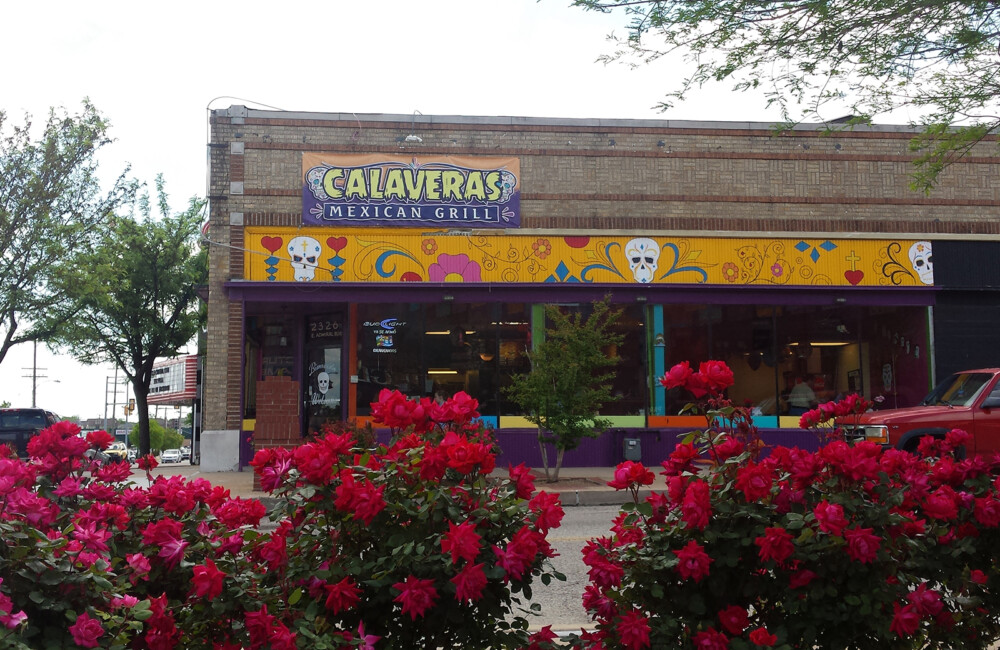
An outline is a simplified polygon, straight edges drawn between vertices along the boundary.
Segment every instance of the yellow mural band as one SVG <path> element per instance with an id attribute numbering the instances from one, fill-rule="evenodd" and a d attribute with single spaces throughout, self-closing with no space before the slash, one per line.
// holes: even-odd
<path id="1" fill-rule="evenodd" d="M 280 282 L 404 282 L 529 283 L 577 282 L 603 284 L 617 283 L 810 286 L 818 285 L 880 287 L 933 285 L 933 278 L 921 260 L 930 260 L 930 242 L 913 240 L 795 239 L 597 235 L 556 236 L 479 230 L 470 233 L 413 229 L 317 227 L 309 228 L 247 227 L 245 233 L 244 276 L 246 280 Z"/>

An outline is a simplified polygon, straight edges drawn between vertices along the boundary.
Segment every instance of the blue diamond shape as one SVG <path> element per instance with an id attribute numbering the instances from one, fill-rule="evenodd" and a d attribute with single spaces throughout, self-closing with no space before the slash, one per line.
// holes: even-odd
<path id="1" fill-rule="evenodd" d="M 795 245 L 795 247 L 798 251 L 803 252 L 804 252 L 810 248 L 811 246 L 807 243 L 803 241 L 801 241 Z"/>

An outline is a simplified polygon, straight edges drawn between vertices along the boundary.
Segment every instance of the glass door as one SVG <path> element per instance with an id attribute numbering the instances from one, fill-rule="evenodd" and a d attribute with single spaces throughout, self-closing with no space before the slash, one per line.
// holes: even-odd
<path id="1" fill-rule="evenodd" d="M 340 316 L 308 317 L 307 324 L 303 386 L 303 418 L 306 435 L 320 432 L 325 423 L 340 421 L 342 417 L 342 356 L 343 330 Z"/>

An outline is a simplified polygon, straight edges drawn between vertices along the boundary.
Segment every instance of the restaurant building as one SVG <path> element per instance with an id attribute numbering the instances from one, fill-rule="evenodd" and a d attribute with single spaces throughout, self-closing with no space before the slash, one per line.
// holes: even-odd
<path id="1" fill-rule="evenodd" d="M 701 423 L 676 416 L 683 397 L 662 389 L 656 378 L 678 361 L 725 360 L 737 376 L 729 397 L 753 407 L 758 426 L 783 443 L 802 438 L 789 394 L 796 383 L 806 383 L 818 402 L 856 391 L 886 407 L 914 405 L 937 377 L 962 367 L 1000 365 L 995 331 L 1000 309 L 1000 210 L 995 183 L 1000 157 L 990 140 L 947 169 L 929 196 L 909 189 L 911 129 L 881 125 L 828 134 L 822 125 L 803 125 L 779 134 L 767 123 L 738 123 L 285 112 L 232 107 L 210 111 L 210 275 L 204 393 L 204 434 L 238 446 L 241 465 L 261 446 L 296 443 L 328 421 L 365 421 L 380 389 L 396 389 L 414 398 L 465 391 L 479 400 L 484 420 L 497 428 L 505 462 L 537 462 L 533 427 L 503 393 L 512 376 L 530 369 L 525 352 L 544 336 L 544 305 L 582 311 L 607 295 L 620 308 L 623 343 L 605 352 L 620 359 L 613 390 L 618 399 L 604 410 L 615 429 L 566 457 L 567 465 L 605 465 L 621 462 L 623 438 L 640 439 L 646 462 L 657 463 L 675 441 L 674 430 Z"/>

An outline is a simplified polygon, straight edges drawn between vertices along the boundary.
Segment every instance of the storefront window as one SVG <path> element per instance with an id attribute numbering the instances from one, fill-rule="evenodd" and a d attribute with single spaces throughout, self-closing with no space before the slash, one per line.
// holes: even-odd
<path id="1" fill-rule="evenodd" d="M 420 397 L 428 394 L 429 389 L 422 369 L 423 327 L 422 306 L 418 304 L 391 303 L 387 304 L 363 304 L 358 306 L 356 415 L 370 415 L 370 404 L 378 399 L 379 392 L 383 389 L 397 390 L 410 397 Z"/>
<path id="2" fill-rule="evenodd" d="M 359 336 L 357 344 L 358 378 L 355 407 L 357 415 L 369 415 L 371 402 L 376 401 L 381 388 L 396 389 L 413 398 L 446 399 L 462 390 L 479 401 L 481 414 L 490 417 L 518 412 L 506 402 L 502 390 L 512 374 L 528 371 L 530 365 L 524 353 L 528 345 L 529 320 L 527 306 L 520 304 L 474 303 L 456 303 L 448 301 L 437 304 L 358 305 Z"/>
<path id="3" fill-rule="evenodd" d="M 928 390 L 927 361 L 922 351 L 926 337 L 926 314 L 924 307 L 871 307 L 799 305 L 672 305 L 664 307 L 665 368 L 688 360 L 696 370 L 700 362 L 711 359 L 725 360 L 734 373 L 735 384 L 727 393 L 734 403 L 752 408 L 756 416 L 798 415 L 817 404 L 857 393 L 886 407 L 914 405 Z M 690 396 L 676 389 L 667 392 L 664 414 L 676 414 Z M 761 420 L 764 425 L 777 426 L 777 421 Z"/>
<path id="4" fill-rule="evenodd" d="M 244 358 L 244 417 L 253 418 L 256 414 L 256 381 L 272 376 L 292 376 L 295 365 L 293 320 L 289 317 L 281 315 L 260 315 L 248 317 L 245 335 Z"/>
<path id="5" fill-rule="evenodd" d="M 612 371 L 614 375 L 611 392 L 615 399 L 601 409 L 601 415 L 644 415 L 648 410 L 647 399 L 648 393 L 646 339 L 644 310 L 642 306 L 634 305 L 613 305 L 612 309 L 621 311 L 613 330 L 622 336 L 622 342 L 617 345 L 608 345 L 602 350 L 606 356 L 618 360 Z M 560 307 L 565 312 L 574 311 L 580 314 L 582 323 L 593 313 L 593 304 L 588 304 Z"/>
<path id="6" fill-rule="evenodd" d="M 530 372 L 530 362 L 527 353 L 531 346 L 530 333 L 531 329 L 530 306 L 523 304 L 501 304 L 496 322 L 498 335 L 497 366 L 499 387 L 497 393 L 498 410 L 494 414 L 504 416 L 523 414 L 523 409 L 511 401 L 504 391 L 510 385 L 513 376 Z"/>

